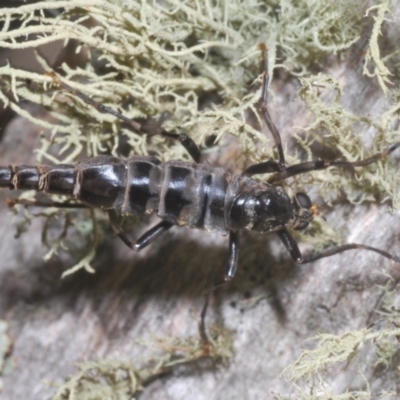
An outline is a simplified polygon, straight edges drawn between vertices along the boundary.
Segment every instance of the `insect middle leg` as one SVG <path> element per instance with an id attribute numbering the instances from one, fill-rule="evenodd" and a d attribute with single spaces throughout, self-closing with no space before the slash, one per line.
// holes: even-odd
<path id="1" fill-rule="evenodd" d="M 236 273 L 238 265 L 239 249 L 239 231 L 229 231 L 229 258 L 228 263 L 226 267 L 223 279 L 218 281 L 214 282 L 212 289 L 213 290 L 231 281 L 234 277 Z"/>
<path id="2" fill-rule="evenodd" d="M 237 268 L 238 264 L 239 248 L 239 232 L 235 231 L 231 231 L 229 234 L 229 260 L 222 280 L 216 281 L 212 284 L 212 287 L 204 292 L 205 300 L 201 313 L 199 328 L 200 336 L 204 344 L 209 344 L 210 342 L 208 335 L 206 331 L 205 320 L 211 296 L 214 290 L 229 282 L 234 278 Z"/>

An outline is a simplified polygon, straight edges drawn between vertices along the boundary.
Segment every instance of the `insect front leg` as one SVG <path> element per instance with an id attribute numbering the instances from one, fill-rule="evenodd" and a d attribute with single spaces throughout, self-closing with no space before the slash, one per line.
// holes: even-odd
<path id="1" fill-rule="evenodd" d="M 294 176 L 313 171 L 326 169 L 332 167 L 348 168 L 359 167 L 363 167 L 374 163 L 386 157 L 400 147 L 400 142 L 398 142 L 383 151 L 376 153 L 370 157 L 365 159 L 353 162 L 338 160 L 319 160 L 295 164 L 290 166 L 284 171 L 278 172 L 271 177 L 268 182 L 272 183 L 281 181 Z M 270 171 L 262 171 L 265 172 L 273 172 L 272 170 Z M 262 172 L 254 172 L 258 174 Z"/>
<path id="2" fill-rule="evenodd" d="M 365 245 L 355 243 L 351 243 L 339 246 L 336 246 L 322 251 L 316 254 L 305 257 L 303 257 L 298 247 L 297 243 L 291 235 L 286 228 L 285 228 L 277 232 L 277 233 L 282 242 L 289 252 L 293 260 L 297 264 L 306 264 L 314 261 L 350 250 L 362 249 L 371 251 L 377 253 L 386 258 L 400 263 L 400 258 L 393 255 L 380 249 Z"/>

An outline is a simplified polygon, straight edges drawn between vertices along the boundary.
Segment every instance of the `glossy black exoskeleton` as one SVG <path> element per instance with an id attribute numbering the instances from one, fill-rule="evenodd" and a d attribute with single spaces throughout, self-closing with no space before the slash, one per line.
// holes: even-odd
<path id="1" fill-rule="evenodd" d="M 353 243 L 337 246 L 307 257 L 302 255 L 289 230 L 304 230 L 319 211 L 319 206 L 314 205 L 305 193 L 291 193 L 281 185 L 289 177 L 334 166 L 344 168 L 365 166 L 385 157 L 399 147 L 400 143 L 396 143 L 386 150 L 358 162 L 320 160 L 286 166 L 280 134 L 271 119 L 267 109 L 267 97 L 266 48 L 261 46 L 263 57 L 263 82 L 260 114 L 272 134 L 279 156 L 278 162 L 273 160 L 250 166 L 241 174 L 231 174 L 227 170 L 201 163 L 201 153 L 196 144 L 187 135 L 161 131 L 162 136 L 180 141 L 193 159 L 194 163 L 177 161 L 161 162 L 156 158 L 147 156 L 134 156 L 126 160 L 108 156 L 100 156 L 81 163 L 54 166 L 38 165 L 33 167 L 21 165 L 0 167 L 0 187 L 19 190 L 33 190 L 66 195 L 92 207 L 100 207 L 107 211 L 114 231 L 131 249 L 140 250 L 174 225 L 217 232 L 229 236 L 229 261 L 223 278 L 216 286 L 231 280 L 238 266 L 239 232 L 244 230 L 260 233 L 276 232 L 293 259 L 298 265 L 353 249 L 366 249 L 400 263 L 400 258 L 379 249 L 365 245 Z M 136 241 L 131 241 L 126 233 L 118 223 L 118 214 L 129 215 L 141 215 L 155 213 L 162 220 Z M 63 83 L 55 74 L 50 75 L 61 86 L 95 107 L 102 112 L 107 112 L 126 122 L 138 133 L 148 133 L 143 126 L 106 107 Z M 250 176 L 263 173 L 271 173 L 267 182 L 262 182 Z"/>

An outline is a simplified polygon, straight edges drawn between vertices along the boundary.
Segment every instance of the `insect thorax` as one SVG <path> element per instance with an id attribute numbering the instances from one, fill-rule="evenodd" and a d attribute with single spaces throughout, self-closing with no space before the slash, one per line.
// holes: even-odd
<path id="1" fill-rule="evenodd" d="M 227 196 L 229 204 L 226 208 L 228 228 L 232 230 L 245 230 L 263 233 L 279 230 L 287 225 L 290 221 L 292 217 L 292 203 L 286 191 L 281 187 L 258 181 L 242 175 L 235 175 L 228 189 Z"/>

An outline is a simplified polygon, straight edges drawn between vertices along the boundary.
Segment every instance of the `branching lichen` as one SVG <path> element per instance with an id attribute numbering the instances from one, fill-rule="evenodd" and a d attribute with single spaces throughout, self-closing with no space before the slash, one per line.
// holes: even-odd
<path id="1" fill-rule="evenodd" d="M 52 400 L 68 400 L 77 399 L 82 400 L 97 399 L 110 400 L 114 399 L 129 400 L 133 398 L 148 384 L 159 376 L 164 376 L 179 366 L 210 361 L 210 367 L 214 367 L 219 363 L 226 361 L 232 354 L 232 344 L 231 335 L 228 331 L 215 330 L 213 334 L 212 344 L 206 345 L 198 339 L 171 338 L 154 340 L 144 345 L 151 346 L 157 355 L 147 360 L 136 360 L 132 362 L 127 362 L 112 360 L 103 360 L 84 362 L 79 365 L 79 372 L 68 378 L 65 383 L 60 385 Z"/>
<path id="2" fill-rule="evenodd" d="M 258 44 L 263 41 L 268 47 L 268 72 L 271 77 L 276 68 L 284 68 L 303 78 L 300 93 L 315 120 L 299 140 L 311 160 L 310 147 L 314 141 L 336 148 L 344 159 L 356 160 L 383 149 L 398 140 L 398 93 L 389 84 L 390 71 L 381 59 L 378 39 L 392 4 L 387 0 L 367 10 L 364 1 L 333 0 L 325 1 L 266 1 L 256 5 L 246 0 L 185 1 L 167 0 L 161 2 L 104 0 L 72 0 L 68 1 L 47 1 L 0 10 L 0 47 L 14 49 L 30 48 L 60 40 L 65 45 L 76 40 L 76 50 L 85 62 L 78 68 L 72 69 L 65 62 L 57 71 L 63 82 L 130 118 L 153 123 L 156 131 L 162 124 L 165 129 L 188 133 L 200 145 L 210 133 L 220 138 L 228 133 L 236 136 L 249 164 L 274 157 L 271 142 L 246 122 L 248 109 L 255 111 L 260 92 L 249 93 L 249 87 L 260 73 Z M 172 145 L 156 135 L 150 138 L 133 132 L 111 115 L 102 113 L 56 85 L 50 76 L 26 71 L 6 65 L 0 67 L 0 102 L 43 129 L 41 145 L 37 152 L 39 162 L 68 163 L 107 152 L 118 156 L 119 144 L 125 139 L 131 154 L 155 154 L 164 160 L 189 158 L 180 145 Z M 368 46 L 364 73 L 378 81 L 383 91 L 391 95 L 395 105 L 378 117 L 355 116 L 341 105 L 341 88 L 336 80 L 325 75 L 308 77 L 311 66 L 322 64 L 327 56 L 347 49 L 360 39 L 362 18 L 365 13 L 376 15 Z M 59 389 L 55 399 L 87 398 L 92 394 L 98 398 L 115 398 L 117 393 L 130 398 L 141 388 L 145 379 L 140 369 L 129 363 L 99 361 L 81 365 L 80 372 Z M 287 373 L 291 380 L 310 377 L 338 362 L 347 363 L 366 342 L 391 339 L 400 333 L 397 327 L 390 324 L 383 330 L 369 329 L 338 335 L 319 335 L 317 349 L 304 352 Z M 352 181 L 334 169 L 305 176 L 302 184 L 321 183 L 324 193 L 333 195 L 343 187 L 351 201 L 356 202 L 375 199 L 378 190 L 383 200 L 390 199 L 395 207 L 400 207 L 398 173 L 387 160 L 366 169 Z M 198 344 L 185 346 L 193 350 L 182 351 L 182 344 L 174 343 L 166 355 L 146 376 L 155 376 L 176 364 L 197 361 L 202 354 Z M 89 241 L 89 250 L 70 271 L 83 267 L 89 271 L 99 237 L 95 216 L 92 212 L 93 240 Z M 61 234 L 51 247 L 49 256 L 64 246 L 72 248 L 66 239 L 72 217 L 67 213 Z M 22 100 L 42 105 L 49 111 L 50 119 L 37 118 L 24 110 Z M 369 390 L 333 396 L 319 393 L 318 399 L 370 399 Z M 384 365 L 394 348 L 381 342 L 377 362 Z M 334 95 L 331 102 L 321 101 L 321 88 Z M 45 72 L 52 69 L 38 53 L 37 58 Z M 51 209 L 39 215 L 52 219 L 56 210 Z M 296 153 L 287 157 L 290 162 L 300 161 Z M 365 148 L 365 132 L 372 142 Z M 314 399 L 318 396 L 313 394 L 297 398 Z M 177 348 L 185 356 L 175 359 Z M 88 231 L 81 232 L 87 239 Z M 219 357 L 228 357 L 226 351 Z"/>
<path id="3" fill-rule="evenodd" d="M 335 364 L 341 362 L 350 363 L 360 350 L 365 343 L 397 336 L 400 335 L 400 328 L 392 326 L 386 329 L 375 330 L 366 328 L 358 331 L 350 331 L 341 335 L 321 334 L 314 338 L 318 343 L 316 348 L 312 350 L 304 350 L 299 358 L 291 368 L 287 371 L 289 379 L 296 381 L 302 378 L 309 379 L 319 372 L 325 370 Z"/>
<path id="4" fill-rule="evenodd" d="M 381 286 L 383 297 L 381 310 L 376 311 L 384 317 L 379 319 L 371 326 L 360 330 L 349 331 L 339 335 L 329 334 L 320 334 L 308 341 L 316 344 L 312 350 L 303 350 L 299 358 L 284 370 L 283 374 L 296 389 L 301 399 L 308 400 L 324 398 L 333 400 L 370 399 L 374 398 L 381 399 L 394 399 L 398 397 L 398 393 L 382 390 L 378 393 L 372 393 L 370 385 L 363 374 L 366 390 L 354 391 L 338 394 L 333 393 L 325 376 L 329 370 L 346 369 L 352 363 L 358 362 L 359 369 L 370 369 L 380 365 L 386 369 L 399 367 L 393 364 L 394 356 L 399 353 L 400 317 L 400 312 L 393 300 L 397 290 L 398 282 L 389 277 L 385 286 Z M 361 350 L 367 346 L 375 348 L 374 362 L 369 359 L 366 363 L 364 358 L 360 356 Z M 286 399 L 278 395 L 277 399 Z"/>
<path id="5" fill-rule="evenodd" d="M 366 12 L 366 17 L 372 11 L 376 11 L 376 15 L 374 18 L 375 22 L 372 31 L 366 56 L 364 67 L 364 74 L 370 77 L 377 77 L 380 86 L 384 93 L 388 93 L 388 84 L 392 84 L 389 78 L 391 74 L 389 70 L 384 64 L 381 58 L 378 40 L 382 34 L 381 30 L 383 24 L 386 19 L 386 15 L 390 12 L 392 0 L 383 0 L 380 4 L 369 8 Z M 371 63 L 373 67 L 372 73 L 369 68 Z"/>
<path id="6" fill-rule="evenodd" d="M 399 104 L 394 105 L 379 117 L 358 116 L 346 111 L 341 102 L 342 90 L 337 81 L 332 77 L 320 74 L 312 77 L 301 79 L 302 86 L 300 94 L 315 119 L 305 130 L 307 134 L 307 140 L 302 139 L 299 143 L 304 146 L 310 161 L 314 158 L 309 147 L 311 143 L 315 142 L 334 149 L 340 153 L 343 160 L 354 161 L 361 160 L 386 149 L 399 140 L 400 130 L 394 128 L 398 121 Z M 328 200 L 334 198 L 344 187 L 349 200 L 354 203 L 360 203 L 366 201 L 375 201 L 378 193 L 382 201 L 390 200 L 394 208 L 400 208 L 400 177 L 394 165 L 397 161 L 386 159 L 367 167 L 355 169 L 355 179 L 349 179 L 349 176 L 340 169 L 331 169 L 328 177 L 325 171 L 317 171 L 312 173 L 314 185 L 317 181 L 325 199 Z M 366 137 L 371 140 L 367 150 L 365 145 Z M 329 102 L 321 100 L 324 96 L 330 98 Z"/>
<path id="7" fill-rule="evenodd" d="M 126 116 L 132 118 L 157 117 L 166 112 L 170 114 L 170 126 L 188 131 L 196 141 L 201 141 L 206 134 L 213 133 L 219 136 L 227 132 L 254 137 L 257 133 L 247 127 L 243 111 L 259 98 L 255 95 L 247 102 L 241 101 L 248 88 L 248 82 L 258 75 L 259 55 L 255 45 L 264 40 L 269 46 L 269 68 L 271 75 L 278 56 L 280 64 L 294 72 L 304 74 L 311 63 L 330 52 L 347 48 L 359 38 L 356 22 L 360 20 L 360 5 L 356 4 L 349 6 L 347 2 L 333 2 L 323 5 L 304 1 L 297 4 L 286 1 L 255 7 L 243 1 L 217 2 L 211 6 L 170 0 L 164 3 L 114 2 L 98 0 L 86 2 L 75 0 L 44 2 L 0 11 L 5 27 L 0 34 L 0 47 L 17 48 L 33 47 L 57 40 L 78 40 L 77 51 L 86 51 L 88 62 L 85 69 L 70 69 L 65 63 L 62 67 L 65 82 L 94 97 L 103 104 L 118 108 L 125 105 L 127 99 L 134 100 L 123 110 Z M 5 83 L 4 91 L 9 87 L 15 99 L 22 98 L 51 108 L 55 122 L 34 121 L 52 132 L 52 144 L 62 146 L 58 161 L 67 162 L 74 161 L 86 146 L 88 156 L 94 156 L 106 148 L 115 149 L 121 133 L 129 137 L 129 144 L 135 154 L 146 152 L 143 138 L 121 127 L 121 123 L 111 116 L 102 114 L 74 99 L 72 105 L 62 106 L 63 112 L 58 112 L 53 100 L 62 101 L 59 97 L 53 98 L 49 94 L 41 92 L 37 86 L 50 83 L 50 78 L 5 66 L 0 71 Z M 205 115 L 198 108 L 200 96 L 217 91 L 222 98 L 223 106 Z M 169 158 L 183 158 L 185 154 L 177 145 L 174 150 L 158 149 L 159 154 Z M 93 66 L 94 61 L 106 66 L 109 72 L 100 76 Z M 38 153 L 41 159 L 52 158 L 44 142 Z M 10 23 L 16 20 L 24 21 L 18 29 L 10 30 Z M 36 83 L 34 90 L 26 86 L 26 78 Z M 23 114 L 22 108 L 15 103 L 11 105 L 16 112 Z M 3 94 L 1 98 L 5 104 L 11 103 Z"/>
<path id="8" fill-rule="evenodd" d="M 311 65 L 320 62 L 328 55 L 348 48 L 360 38 L 364 2 L 333 1 L 327 2 L 291 1 L 269 2 L 256 6 L 246 1 L 182 2 L 175 0 L 156 2 L 88 0 L 49 1 L 0 10 L 0 20 L 4 24 L 0 36 L 0 47 L 15 49 L 33 47 L 61 40 L 65 45 L 74 39 L 77 43 L 76 50 L 86 61 L 82 67 L 72 69 L 65 63 L 60 67 L 63 82 L 133 119 L 151 119 L 164 121 L 164 128 L 187 133 L 198 143 L 202 143 L 207 135 L 214 134 L 219 138 L 228 132 L 236 136 L 249 164 L 273 157 L 271 141 L 247 124 L 246 116 L 249 109 L 256 110 L 259 92 L 248 94 L 249 84 L 259 73 L 258 43 L 265 42 L 269 48 L 268 69 L 271 76 L 275 67 L 283 67 L 298 75 L 306 75 Z M 0 67 L 1 85 L 0 100 L 19 114 L 41 127 L 44 132 L 37 153 L 39 162 L 67 163 L 109 151 L 117 157 L 120 142 L 123 137 L 132 154 L 148 154 L 149 149 L 164 160 L 189 158 L 181 145 L 172 146 L 156 135 L 152 137 L 150 148 L 146 136 L 134 133 L 113 116 L 99 112 L 72 94 L 60 90 L 51 77 L 6 66 Z M 327 141 L 340 150 L 344 158 L 354 159 L 363 155 L 361 138 L 350 133 L 356 121 L 377 128 L 376 144 L 370 149 L 371 153 L 392 142 L 395 132 L 388 129 L 396 116 L 396 110 L 389 111 L 381 121 L 375 122 L 348 114 L 339 103 L 339 93 L 332 105 L 324 105 L 312 89 L 312 81 L 338 89 L 333 79 L 321 77 L 303 80 L 302 95 L 316 120 L 307 130 L 313 140 Z M 376 186 L 385 193 L 384 198 L 392 198 L 398 191 L 398 179 L 387 171 L 387 164 L 380 163 L 376 170 L 362 175 L 362 182 L 354 181 L 353 186 L 372 187 L 359 198 L 349 192 L 351 201 L 371 200 Z M 379 56 L 378 37 L 391 4 L 385 0 L 377 8 L 377 15 L 371 36 L 367 59 L 376 66 L 373 73 L 382 85 L 387 83 L 388 70 L 384 68 Z M 341 173 L 331 172 L 328 177 L 324 174 L 326 192 L 333 193 L 348 185 Z M 19 100 L 40 104 L 49 110 L 51 120 L 35 117 L 24 110 Z M 37 59 L 45 71 L 52 70 L 38 54 Z M 311 182 L 321 181 L 321 174 L 314 173 Z M 394 208 L 400 205 L 396 196 L 393 201 Z M 204 99 L 209 99 L 209 107 L 204 108 Z M 316 134 L 322 127 L 327 135 Z M 289 162 L 299 161 L 296 157 L 288 157 Z M 214 97 L 217 101 L 216 107 L 210 106 Z M 303 145 L 309 149 L 309 138 Z M 17 28 L 11 23 L 21 21 Z M 256 147 L 255 143 L 261 141 L 262 147 Z"/>

